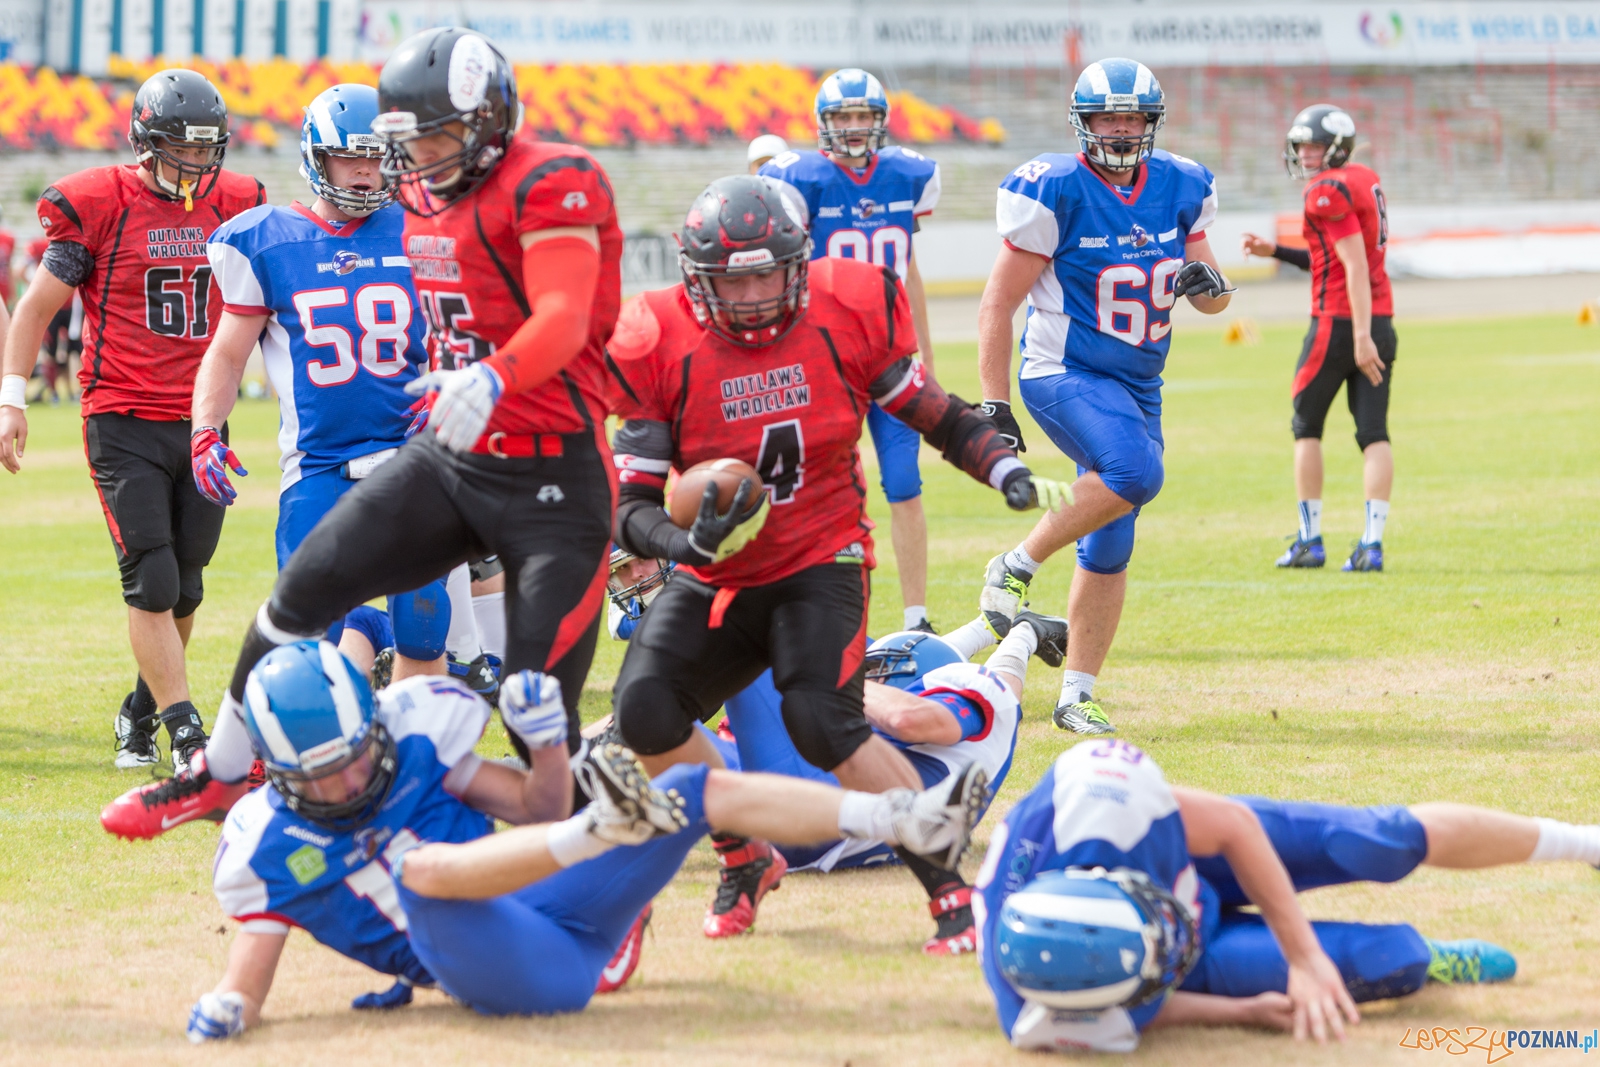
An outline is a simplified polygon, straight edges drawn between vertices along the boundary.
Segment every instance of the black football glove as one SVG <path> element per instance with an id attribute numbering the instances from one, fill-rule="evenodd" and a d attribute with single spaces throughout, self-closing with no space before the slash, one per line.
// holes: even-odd
<path id="1" fill-rule="evenodd" d="M 719 563 L 746 546 L 760 531 L 767 517 L 769 497 L 764 489 L 758 491 L 751 479 L 744 479 L 737 488 L 728 511 L 719 515 L 717 511 L 718 486 L 714 481 L 707 483 L 697 517 L 689 532 L 689 540 L 692 548 L 706 557 L 707 563 Z M 746 506 L 754 493 L 759 493 L 759 498 L 753 506 Z"/>
<path id="2" fill-rule="evenodd" d="M 1010 508 L 1017 511 L 1029 510 L 1037 507 L 1048 511 L 1061 509 L 1074 504 L 1074 495 L 1068 483 L 1041 477 L 1032 473 L 1024 466 L 1011 471 L 1004 479 L 1001 489 Z"/>
<path id="3" fill-rule="evenodd" d="M 979 406 L 980 413 L 994 423 L 1001 438 L 1016 452 L 1023 452 L 1027 450 L 1021 434 L 1020 428 L 1012 412 L 1010 401 L 1000 400 L 984 400 Z"/>
<path id="4" fill-rule="evenodd" d="M 1186 263 L 1176 276 L 1173 287 L 1173 295 L 1176 297 L 1200 295 L 1215 298 L 1232 291 L 1228 288 L 1225 280 L 1217 269 L 1208 263 L 1197 260 Z"/>

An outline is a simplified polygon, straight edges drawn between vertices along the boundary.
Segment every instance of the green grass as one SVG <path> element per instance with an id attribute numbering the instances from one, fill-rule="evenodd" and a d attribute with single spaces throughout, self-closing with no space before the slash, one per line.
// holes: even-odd
<path id="1" fill-rule="evenodd" d="M 1383 575 L 1341 575 L 1336 566 L 1361 523 L 1360 466 L 1349 415 L 1338 405 L 1328 423 L 1324 530 L 1331 562 L 1324 572 L 1278 572 L 1271 564 L 1294 527 L 1287 392 L 1299 330 L 1269 327 L 1257 347 L 1224 346 L 1218 332 L 1180 331 L 1166 380 L 1166 488 L 1141 516 L 1123 624 L 1097 693 L 1126 738 L 1147 748 L 1175 781 L 1226 791 L 1363 803 L 1453 799 L 1590 822 L 1600 819 L 1595 704 L 1600 656 L 1600 344 L 1568 319 L 1535 318 L 1402 325 L 1391 425 L 1398 471 Z M 98 807 L 139 778 L 112 768 L 111 716 L 134 679 L 112 549 L 84 466 L 77 412 L 34 406 L 25 471 L 0 485 L 0 981 L 0 1057 L 27 1059 L 44 1046 L 92 1060 L 105 1050 L 175 1053 L 183 1007 L 214 980 L 225 940 L 207 884 L 215 831 L 194 827 L 137 848 L 107 839 L 95 823 Z M 810 879 L 763 910 L 763 935 L 709 948 L 692 936 L 712 868 L 697 852 L 648 957 L 633 1015 L 618 998 L 578 1020 L 504 1025 L 469 1020 L 438 1002 L 413 1015 L 392 1054 L 457 1058 L 457 1036 L 513 1052 L 546 1038 L 571 1054 L 579 1038 L 634 1025 L 630 1040 L 600 1041 L 611 1062 L 635 1049 L 711 1062 L 738 1053 L 737 1036 L 692 1020 L 787 1003 L 791 1021 L 746 1017 L 795 1036 L 790 1052 L 890 1063 L 922 1042 L 934 1060 L 990 1061 L 1005 1055 L 970 960 L 925 965 L 910 948 L 925 924 L 901 878 Z M 1525 970 L 1507 990 L 1427 994 L 1372 1020 L 1363 1057 L 1387 1057 L 1405 1027 L 1443 1020 L 1582 1021 L 1600 995 L 1586 959 L 1600 941 L 1593 873 L 1556 867 L 1450 877 L 1424 872 L 1403 887 L 1355 888 L 1309 897 L 1314 913 L 1383 920 L 1414 918 L 1442 937 L 1481 932 L 1517 949 Z M 276 406 L 243 402 L 233 421 L 235 446 L 252 472 L 224 530 L 191 646 L 191 686 L 208 718 L 228 677 L 242 632 L 273 578 Z M 1031 522 L 925 451 L 923 466 L 931 536 L 930 612 L 943 629 L 971 617 L 984 561 L 1026 534 Z M 306 948 L 296 976 L 340 975 L 331 1001 L 274 993 L 280 1025 L 256 1037 L 315 1049 L 379 1030 L 342 1012 L 352 974 Z M 1001 810 L 1036 780 L 1065 742 L 1046 725 L 1057 680 L 1035 663 L 1025 702 L 1028 723 Z M 1284 1047 L 1235 1034 L 1226 1044 L 1161 1036 L 1141 1054 L 1153 1062 L 1184 1059 L 1202 1048 L 1273 1059 Z M 881 530 L 871 630 L 897 629 L 901 608 L 887 529 Z M 1034 607 L 1063 613 L 1071 566 L 1063 553 L 1033 583 Z M 955 393 L 977 396 L 972 346 L 943 346 L 940 377 Z M 584 699 L 589 718 L 603 712 L 622 648 L 603 642 Z M 1070 478 L 1071 465 L 1025 422 L 1035 470 Z M 916 1036 L 865 1007 L 892 995 L 905 1017 L 931 1020 Z"/>

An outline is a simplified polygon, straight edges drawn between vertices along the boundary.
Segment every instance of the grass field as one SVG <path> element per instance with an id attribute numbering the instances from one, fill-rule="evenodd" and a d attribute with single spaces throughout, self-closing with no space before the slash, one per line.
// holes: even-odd
<path id="1" fill-rule="evenodd" d="M 1142 516 L 1124 624 L 1098 692 L 1126 738 L 1148 749 L 1174 781 L 1225 791 L 1360 803 L 1455 799 L 1589 823 L 1600 818 L 1595 702 L 1600 693 L 1600 339 L 1563 319 L 1403 323 L 1392 424 L 1399 472 L 1384 575 L 1276 572 L 1271 564 L 1293 526 L 1286 391 L 1299 330 L 1267 328 L 1259 347 L 1224 347 L 1218 331 L 1180 330 L 1167 378 L 1167 487 Z M 139 846 L 109 840 L 97 827 L 97 809 L 139 777 L 112 769 L 111 717 L 133 679 L 112 552 L 83 460 L 76 412 L 35 406 L 24 474 L 0 482 L 0 1058 L 7 1062 L 426 1063 L 486 1062 L 927 1064 L 1023 1061 L 1001 1039 L 973 959 L 925 960 L 916 948 L 931 927 L 913 880 L 898 870 L 790 879 L 764 907 L 757 932 L 734 943 L 707 943 L 697 930 L 716 872 L 704 845 L 660 899 L 642 967 L 628 989 L 571 1018 L 485 1020 L 427 992 L 412 1009 L 376 1020 L 349 1012 L 350 997 L 388 982 L 294 935 L 261 1028 L 233 1047 L 191 1050 L 181 1035 L 188 1005 L 218 977 L 231 933 L 208 889 L 216 829 L 206 823 Z M 1407 1029 L 1422 1026 L 1600 1026 L 1600 873 L 1565 864 L 1454 876 L 1425 871 L 1399 886 L 1322 890 L 1304 899 L 1312 916 L 1414 922 L 1432 937 L 1483 936 L 1514 949 L 1522 971 L 1511 985 L 1478 990 L 1429 989 L 1407 1001 L 1372 1006 L 1347 1047 L 1322 1052 L 1246 1031 L 1154 1033 L 1134 1059 L 1144 1063 L 1427 1062 L 1445 1055 L 1399 1048 Z M 249 469 L 208 579 L 189 660 L 196 703 L 214 710 L 249 617 L 271 587 L 276 409 L 242 404 L 233 437 Z M 984 561 L 1022 536 L 1030 521 L 925 452 L 934 620 L 945 629 L 970 618 Z M 1325 530 L 1333 562 L 1359 533 L 1362 497 L 1349 417 L 1340 406 L 1329 421 Z M 1021 747 L 995 813 L 1027 791 L 1066 742 L 1048 726 L 1057 682 L 1036 660 L 1029 682 Z M 894 629 L 901 607 L 885 531 L 872 630 Z M 622 649 L 605 643 L 589 679 L 585 711 L 603 713 Z M 944 346 L 939 371 L 949 388 L 976 397 L 972 347 Z M 1035 607 L 1062 612 L 1071 566 L 1064 555 L 1034 582 Z M 1034 430 L 1029 463 L 1062 477 L 1071 469 Z M 496 732 L 482 750 L 506 751 Z"/>

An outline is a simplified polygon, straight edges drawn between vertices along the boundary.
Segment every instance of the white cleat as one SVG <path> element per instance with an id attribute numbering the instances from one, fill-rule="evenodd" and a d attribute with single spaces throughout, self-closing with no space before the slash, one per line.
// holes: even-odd
<path id="1" fill-rule="evenodd" d="M 593 801 L 587 808 L 593 831 L 601 839 L 620 845 L 637 845 L 656 837 L 675 833 L 687 827 L 689 821 L 683 811 L 684 801 L 675 790 L 661 791 L 652 786 L 648 775 L 632 751 L 619 744 L 611 743 L 591 746 L 586 758 L 573 766 L 573 772 Z"/>

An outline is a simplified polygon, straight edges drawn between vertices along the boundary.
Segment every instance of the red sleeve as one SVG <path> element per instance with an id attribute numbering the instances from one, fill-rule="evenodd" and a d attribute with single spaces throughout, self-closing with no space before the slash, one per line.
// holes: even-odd
<path id="1" fill-rule="evenodd" d="M 601 225 L 614 215 L 613 193 L 604 173 L 596 162 L 586 154 L 556 155 L 534 166 L 517 182 L 515 199 L 516 207 L 515 229 L 518 234 L 554 227 Z"/>
<path id="2" fill-rule="evenodd" d="M 1307 187 L 1305 195 L 1305 216 L 1320 220 L 1324 231 L 1336 240 L 1361 231 L 1359 219 L 1347 193 L 1341 183 L 1330 181 L 1316 181 Z"/>
<path id="3" fill-rule="evenodd" d="M 95 206 L 109 201 L 109 189 L 96 196 L 94 189 L 82 189 L 81 175 L 74 175 L 45 189 L 37 203 L 37 214 L 48 241 L 53 242 L 61 241 L 74 243 L 93 249 L 97 243 L 98 231 Z"/>

